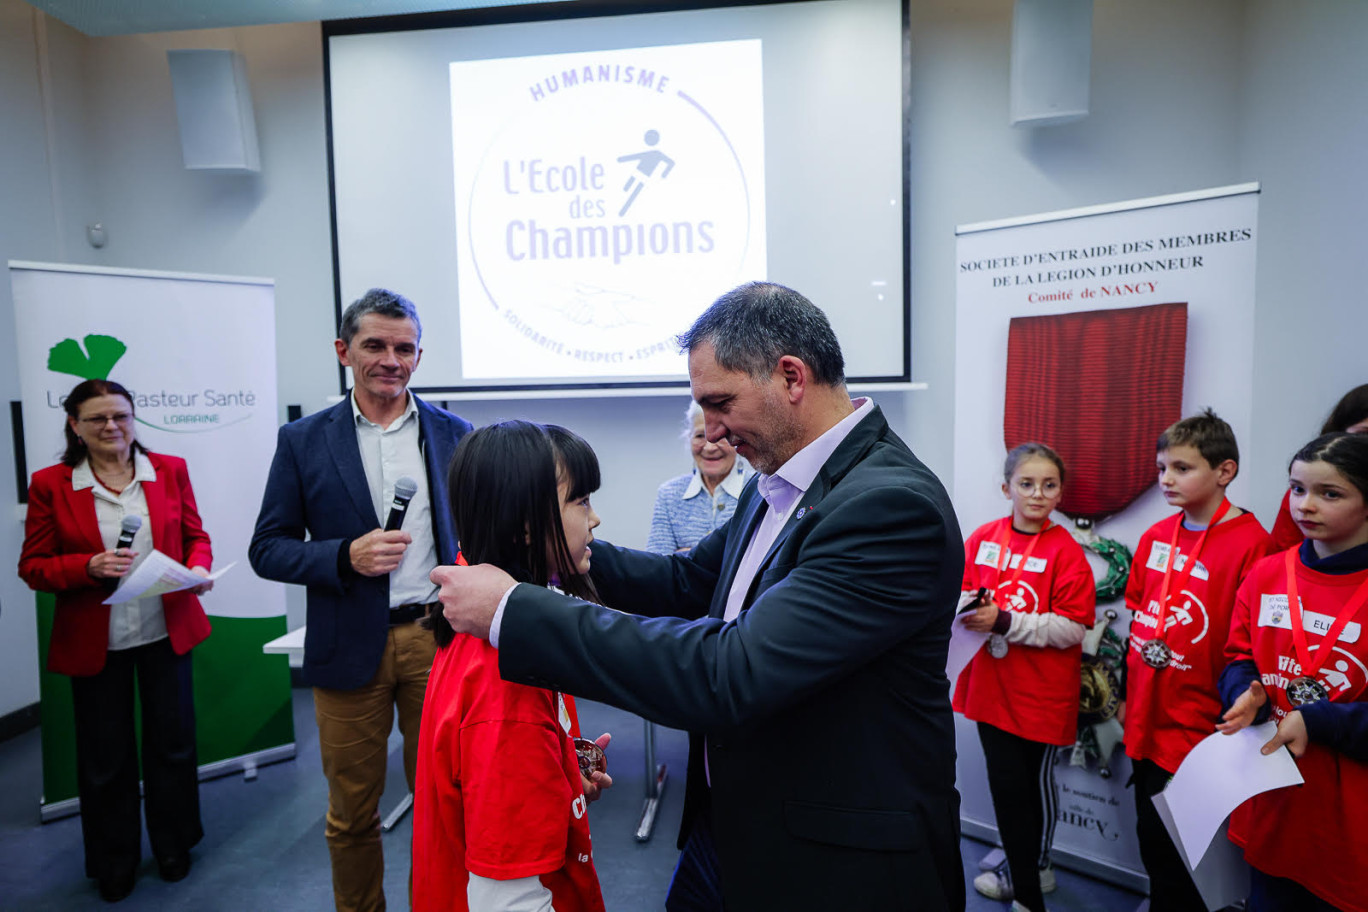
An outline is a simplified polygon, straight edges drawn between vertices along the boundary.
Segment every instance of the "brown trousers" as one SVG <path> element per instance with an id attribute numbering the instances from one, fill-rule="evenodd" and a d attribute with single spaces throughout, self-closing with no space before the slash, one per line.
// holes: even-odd
<path id="1" fill-rule="evenodd" d="M 329 803 L 325 832 L 331 856 L 335 902 L 338 912 L 382 912 L 386 908 L 383 886 L 384 865 L 381 842 L 379 803 L 386 776 L 388 740 L 397 707 L 399 728 L 403 738 L 405 772 L 410 792 L 414 787 L 422 703 L 435 649 L 433 634 L 413 622 L 390 628 L 387 643 L 375 676 L 368 684 L 353 690 L 314 689 L 314 701 L 323 769 L 329 784 Z"/>

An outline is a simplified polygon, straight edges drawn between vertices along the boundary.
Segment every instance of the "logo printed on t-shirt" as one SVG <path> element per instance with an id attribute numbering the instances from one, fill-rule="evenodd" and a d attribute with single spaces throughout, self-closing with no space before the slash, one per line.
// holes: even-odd
<path id="1" fill-rule="evenodd" d="M 1169 596 L 1169 608 L 1165 623 L 1165 634 L 1179 627 L 1184 628 L 1184 634 L 1191 634 L 1190 638 L 1185 637 L 1189 643 L 1195 645 L 1203 640 L 1209 631 L 1209 615 L 1203 602 L 1189 590 L 1185 589 L 1176 596 Z M 1158 598 L 1151 598 L 1144 611 L 1135 615 L 1134 622 L 1153 631 L 1157 624 L 1159 611 Z M 1170 640 L 1168 644 L 1172 647 L 1179 645 Z"/>
<path id="2" fill-rule="evenodd" d="M 1368 668 L 1361 659 L 1337 644 L 1333 649 L 1333 654 L 1313 677 L 1322 683 L 1328 692 L 1331 700 L 1346 702 L 1356 699 L 1368 683 Z M 1289 655 L 1279 655 L 1277 671 L 1263 672 L 1260 677 L 1265 686 L 1279 688 L 1285 692 L 1292 680 L 1303 675 L 1303 668 L 1297 659 Z M 1274 711 L 1279 719 L 1286 713 L 1275 705 Z"/>
<path id="3" fill-rule="evenodd" d="M 1034 588 L 1023 580 L 1018 580 L 1014 586 L 1010 581 L 1002 582 L 997 589 L 996 600 L 998 604 L 1005 607 L 1014 612 L 1037 613 L 1040 607 L 1040 599 Z"/>

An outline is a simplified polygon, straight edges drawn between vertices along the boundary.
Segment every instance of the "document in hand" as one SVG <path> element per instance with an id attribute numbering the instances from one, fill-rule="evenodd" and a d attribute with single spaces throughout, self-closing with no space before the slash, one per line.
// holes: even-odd
<path id="1" fill-rule="evenodd" d="M 154 549 L 125 576 L 116 590 L 104 600 L 104 604 L 115 605 L 138 598 L 157 596 L 195 587 L 209 580 L 215 580 L 236 564 L 234 562 L 212 573 L 207 577 L 202 577 L 158 550 Z"/>
<path id="2" fill-rule="evenodd" d="M 1276 733 L 1276 723 L 1268 722 L 1261 725 L 1248 727 L 1232 735 L 1214 733 L 1195 746 L 1184 760 L 1164 791 L 1152 799 L 1190 871 L 1197 868 L 1219 829 L 1232 811 L 1249 798 L 1266 791 L 1302 783 L 1303 779 L 1289 750 L 1277 750 L 1265 757 L 1259 750 Z"/>
<path id="3" fill-rule="evenodd" d="M 989 634 L 970 630 L 963 625 L 973 616 L 973 611 L 959 613 L 955 616 L 952 623 L 951 636 L 948 650 L 946 674 L 951 684 L 952 690 L 960 674 L 989 638 Z"/>

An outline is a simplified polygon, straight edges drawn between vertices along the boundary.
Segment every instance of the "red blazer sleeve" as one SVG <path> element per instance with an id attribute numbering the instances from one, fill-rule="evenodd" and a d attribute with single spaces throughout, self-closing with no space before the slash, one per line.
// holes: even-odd
<path id="1" fill-rule="evenodd" d="M 190 567 L 199 566 L 209 569 L 212 565 L 212 553 L 209 536 L 204 530 L 190 482 L 186 462 L 177 457 L 149 453 L 157 472 L 157 483 L 145 486 L 153 529 L 154 546 L 170 557 Z M 163 595 L 162 600 L 168 632 L 174 652 L 183 654 L 205 639 L 211 631 L 211 625 L 197 597 L 186 590 Z"/>
<path id="2" fill-rule="evenodd" d="M 203 528 L 192 486 L 189 479 L 187 466 L 184 460 L 176 460 L 173 467 L 180 491 L 181 509 L 183 563 L 189 567 L 201 566 L 207 570 L 212 568 L 212 552 L 210 538 Z"/>
<path id="3" fill-rule="evenodd" d="M 75 589 L 96 587 L 98 583 L 87 571 L 88 562 L 98 551 L 87 548 L 71 551 L 62 546 L 80 535 L 76 517 L 72 515 L 62 494 L 62 486 L 70 487 L 69 471 L 59 464 L 34 474 L 29 489 L 24 541 L 19 562 L 19 576 L 34 590 L 59 593 Z"/>

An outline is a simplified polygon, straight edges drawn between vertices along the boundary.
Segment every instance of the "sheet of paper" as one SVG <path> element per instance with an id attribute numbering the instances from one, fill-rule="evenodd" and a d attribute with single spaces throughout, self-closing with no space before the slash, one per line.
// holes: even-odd
<path id="1" fill-rule="evenodd" d="M 208 580 L 215 580 L 236 564 L 231 563 L 203 578 L 155 548 L 124 578 L 116 590 L 104 600 L 104 604 L 115 605 L 138 598 L 157 596 L 194 587 Z"/>
<path id="2" fill-rule="evenodd" d="M 1198 744 L 1187 756 L 1164 791 L 1152 798 L 1190 871 L 1199 867 L 1208 848 L 1231 812 L 1250 797 L 1274 789 L 1303 783 L 1303 779 L 1290 753 L 1282 748 L 1264 757 L 1259 750 L 1276 733 L 1276 724 L 1271 721 L 1258 726 L 1252 726 L 1229 736 L 1215 732 Z"/>
<path id="3" fill-rule="evenodd" d="M 1194 883 L 1207 909 L 1213 912 L 1224 909 L 1249 896 L 1250 890 L 1250 868 L 1243 855 L 1243 851 L 1229 840 L 1224 821 L 1203 855 L 1199 864 L 1191 872 Z M 1166 802 L 1157 800 L 1161 795 L 1156 797 L 1156 810 L 1171 834 L 1175 831 L 1172 815 Z"/>
<path id="4" fill-rule="evenodd" d="M 951 635 L 948 652 L 946 672 L 953 690 L 959 675 L 987 640 L 990 634 L 971 631 L 964 626 L 965 622 L 974 615 L 972 611 L 956 615 L 952 623 Z"/>

